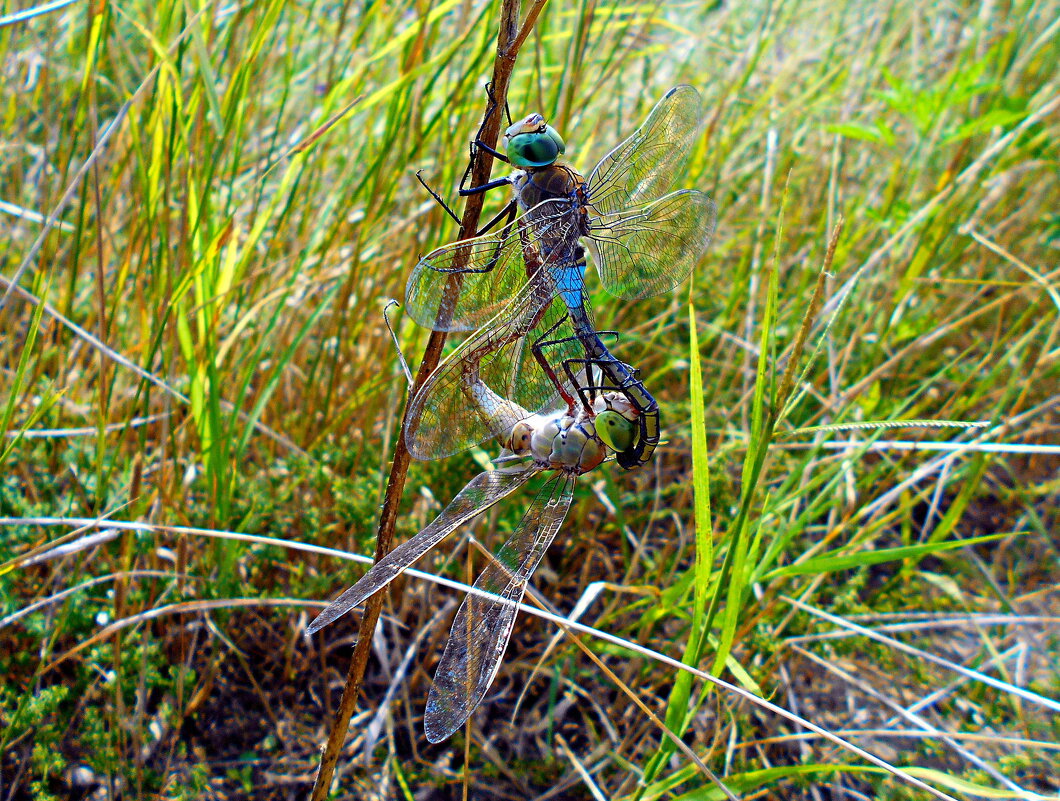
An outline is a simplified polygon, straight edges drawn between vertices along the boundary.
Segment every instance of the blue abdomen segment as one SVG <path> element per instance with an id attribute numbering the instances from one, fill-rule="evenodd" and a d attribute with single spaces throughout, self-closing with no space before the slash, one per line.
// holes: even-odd
<path id="1" fill-rule="evenodd" d="M 587 359 L 600 370 L 613 387 L 621 392 L 638 412 L 638 436 L 630 448 L 615 455 L 622 468 L 629 469 L 645 464 L 649 461 L 659 441 L 659 415 L 658 404 L 631 368 L 614 357 L 600 338 L 590 318 L 584 300 L 584 286 L 582 278 L 586 264 L 582 259 L 577 266 L 557 271 L 557 290 L 567 306 L 574 329 L 585 350 Z"/>
<path id="2" fill-rule="evenodd" d="M 556 283 L 556 289 L 565 304 L 573 313 L 575 309 L 582 308 L 584 311 L 584 275 L 586 266 L 583 260 L 581 263 L 558 268 L 554 272 Z"/>

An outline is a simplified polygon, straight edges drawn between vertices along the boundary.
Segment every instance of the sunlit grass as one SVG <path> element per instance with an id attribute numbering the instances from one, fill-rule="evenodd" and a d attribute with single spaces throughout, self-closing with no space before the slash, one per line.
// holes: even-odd
<path id="1" fill-rule="evenodd" d="M 512 115 L 540 109 L 565 136 L 571 162 L 585 172 L 675 83 L 693 83 L 705 97 L 707 130 L 679 184 L 708 190 L 720 208 L 716 242 L 689 284 L 672 295 L 631 304 L 612 300 L 590 279 L 598 323 L 623 333 L 616 353 L 638 369 L 662 405 L 665 442 L 650 467 L 627 475 L 607 466 L 583 480 L 557 545 L 534 581 L 543 596 L 566 612 L 594 581 L 607 582 L 580 621 L 721 677 L 855 743 L 955 798 L 1058 793 L 1057 716 L 1045 701 L 1060 697 L 1056 454 L 976 451 L 982 443 L 1055 444 L 1057 388 L 1060 7 L 1055 2 L 967 7 L 897 4 L 548 5 L 514 72 Z M 78 782 L 108 786 L 112 797 L 305 796 L 346 665 L 348 628 L 307 646 L 299 635 L 309 614 L 282 599 L 329 599 L 360 573 L 327 555 L 193 531 L 199 528 L 368 552 L 406 387 L 380 314 L 386 298 L 399 298 L 416 257 L 455 236 L 455 225 L 415 182 L 416 169 L 453 203 L 493 58 L 497 3 L 295 4 L 274 0 L 253 5 L 76 4 L 0 28 L 0 289 L 20 273 L 0 312 L 3 538 L 0 774 L 17 795 L 65 797 Z M 589 798 L 587 774 L 606 797 L 723 798 L 701 769 L 565 638 L 537 665 L 555 629 L 532 619 L 519 626 L 494 689 L 474 721 L 469 783 L 529 798 L 550 789 Z M 797 797 L 927 797 L 796 724 L 609 640 L 582 639 L 735 793 Z M 447 621 L 418 644 L 366 769 L 350 761 L 339 779 L 345 795 L 377 790 L 383 774 L 391 795 L 457 779 L 463 740 L 425 749 L 419 717 Z M 356 750 L 398 664 L 449 591 L 410 578 L 396 583 L 350 747 Z M 489 448 L 439 464 L 414 465 L 398 536 L 417 532 L 492 453 Z M 63 530 L 13 519 L 112 517 L 112 534 L 33 562 Z M 814 615 L 799 603 L 893 637 L 1001 683 L 986 683 Z M 516 522 L 519 504 L 497 507 L 474 531 L 489 544 Z M 414 362 L 427 333 L 400 320 L 404 350 Z M 894 440 L 970 444 L 967 451 L 888 448 Z M 812 308 L 830 236 L 842 217 L 843 231 Z M 419 566 L 434 573 L 465 559 L 447 550 Z M 52 601 L 15 621 L 6 617 L 44 598 Z"/>

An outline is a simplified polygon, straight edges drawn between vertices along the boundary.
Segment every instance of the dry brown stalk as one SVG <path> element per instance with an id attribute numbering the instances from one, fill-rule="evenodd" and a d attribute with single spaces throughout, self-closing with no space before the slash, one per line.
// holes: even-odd
<path id="1" fill-rule="evenodd" d="M 325 801 L 356 703 L 369 657 L 372 634 L 380 616 L 384 589 L 367 599 L 342 697 L 326 743 L 310 801 Z M 496 110 L 504 108 L 517 54 L 533 27 L 547 0 L 533 0 L 522 25 L 518 24 L 520 0 L 502 0 L 497 51 L 491 84 Z M 391 550 L 395 523 L 411 457 L 405 443 L 403 419 L 377 530 L 376 562 Z M 446 336 L 445 332 L 434 331 L 428 340 L 413 387 L 408 397 L 412 397 L 439 363 Z M 461 222 L 460 240 L 473 237 L 479 224 L 484 198 L 482 194 L 468 196 Z M 494 158 L 487 152 L 481 150 L 473 165 L 470 185 L 479 186 L 490 179 Z M 488 115 L 480 133 L 481 139 L 493 148 L 497 145 L 502 117 L 500 112 Z M 446 289 L 447 295 L 454 295 L 460 291 L 460 274 L 453 274 Z"/>

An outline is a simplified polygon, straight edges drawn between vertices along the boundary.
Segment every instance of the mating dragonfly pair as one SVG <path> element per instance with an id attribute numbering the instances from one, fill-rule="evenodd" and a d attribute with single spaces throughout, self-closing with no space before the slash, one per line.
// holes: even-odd
<path id="1" fill-rule="evenodd" d="M 709 243 L 716 221 L 715 204 L 702 192 L 685 189 L 669 192 L 701 127 L 700 97 L 692 87 L 678 86 L 666 93 L 638 130 L 603 158 L 586 178 L 558 160 L 565 148 L 559 134 L 537 113 L 509 126 L 505 134 L 506 154 L 475 140 L 471 159 L 483 148 L 518 170 L 480 187 L 460 188 L 461 196 L 510 185 L 514 197 L 477 237 L 435 250 L 419 261 L 407 285 L 406 310 L 417 323 L 436 330 L 474 332 L 430 375 L 408 404 L 404 435 L 410 454 L 419 459 L 442 459 L 495 436 L 501 439 L 503 467 L 477 475 L 427 528 L 383 558 L 308 626 L 311 635 L 385 586 L 450 533 L 508 495 L 541 470 L 556 471 L 534 498 L 518 527 L 477 580 L 459 610 L 428 699 L 424 726 L 430 742 L 443 741 L 464 723 L 481 700 L 497 672 L 529 579 L 567 516 L 576 477 L 613 456 L 627 470 L 648 462 L 659 440 L 659 407 L 633 368 L 612 356 L 595 327 L 583 284 L 588 250 L 607 291 L 629 301 L 670 291 L 687 278 Z"/>

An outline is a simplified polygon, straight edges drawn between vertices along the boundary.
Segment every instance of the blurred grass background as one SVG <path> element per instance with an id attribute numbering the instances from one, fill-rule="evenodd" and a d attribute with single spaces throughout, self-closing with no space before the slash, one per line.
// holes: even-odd
<path id="1" fill-rule="evenodd" d="M 650 467 L 627 475 L 608 466 L 583 479 L 567 522 L 534 584 L 563 611 L 594 581 L 609 582 L 582 621 L 709 669 L 851 740 L 955 797 L 1031 798 L 1057 794 L 1060 686 L 1057 430 L 1060 215 L 1060 7 L 1057 3 L 771 2 L 702 5 L 551 0 L 520 56 L 509 97 L 514 115 L 540 109 L 566 138 L 569 160 L 583 172 L 635 127 L 667 87 L 689 82 L 703 93 L 708 127 L 680 184 L 708 190 L 720 208 L 716 241 L 691 281 L 673 296 L 620 304 L 592 285 L 598 323 L 623 332 L 617 355 L 639 368 L 661 403 L 667 441 Z M 456 228 L 415 182 L 416 169 L 452 198 L 482 111 L 496 33 L 497 2 L 78 3 L 21 20 L 26 4 L 0 3 L 0 410 L 6 435 L 0 446 L 1 773 L 3 798 L 304 798 L 349 659 L 351 622 L 305 644 L 303 624 L 362 569 L 294 547 L 301 542 L 368 553 L 406 388 L 380 314 L 420 255 L 452 238 Z M 576 648 L 537 620 L 522 619 L 465 750 L 464 736 L 427 748 L 419 717 L 449 619 L 415 639 L 450 593 L 410 579 L 393 592 L 335 793 L 344 798 L 723 798 L 719 790 Z M 833 799 L 928 797 L 799 727 L 627 650 L 585 641 L 741 797 Z M 486 448 L 439 464 L 414 464 L 398 536 L 415 534 L 491 455 Z M 846 221 L 806 349 L 792 356 L 834 225 Z M 291 548 L 181 532 L 76 524 L 98 518 L 284 538 Z M 692 486 L 712 497 L 711 557 L 696 572 Z M 489 544 L 515 524 L 530 493 L 493 511 L 475 532 Z M 915 655 L 811 613 L 790 598 L 921 649 Z M 419 566 L 467 579 L 464 552 L 446 548 Z M 894 420 L 985 422 L 984 427 L 822 428 Z M 701 408 L 710 463 L 692 465 L 690 427 Z M 797 366 L 794 395 L 764 423 L 787 365 Z M 993 687 L 927 661 L 936 654 L 1003 682 Z M 402 320 L 398 334 L 413 361 L 427 334 Z M 405 655 L 411 656 L 377 727 L 369 726 Z M 931 450 L 950 442 L 1008 444 L 996 449 Z M 716 597 L 718 614 L 702 632 L 702 602 Z M 323 136 L 313 132 L 357 101 Z"/>

